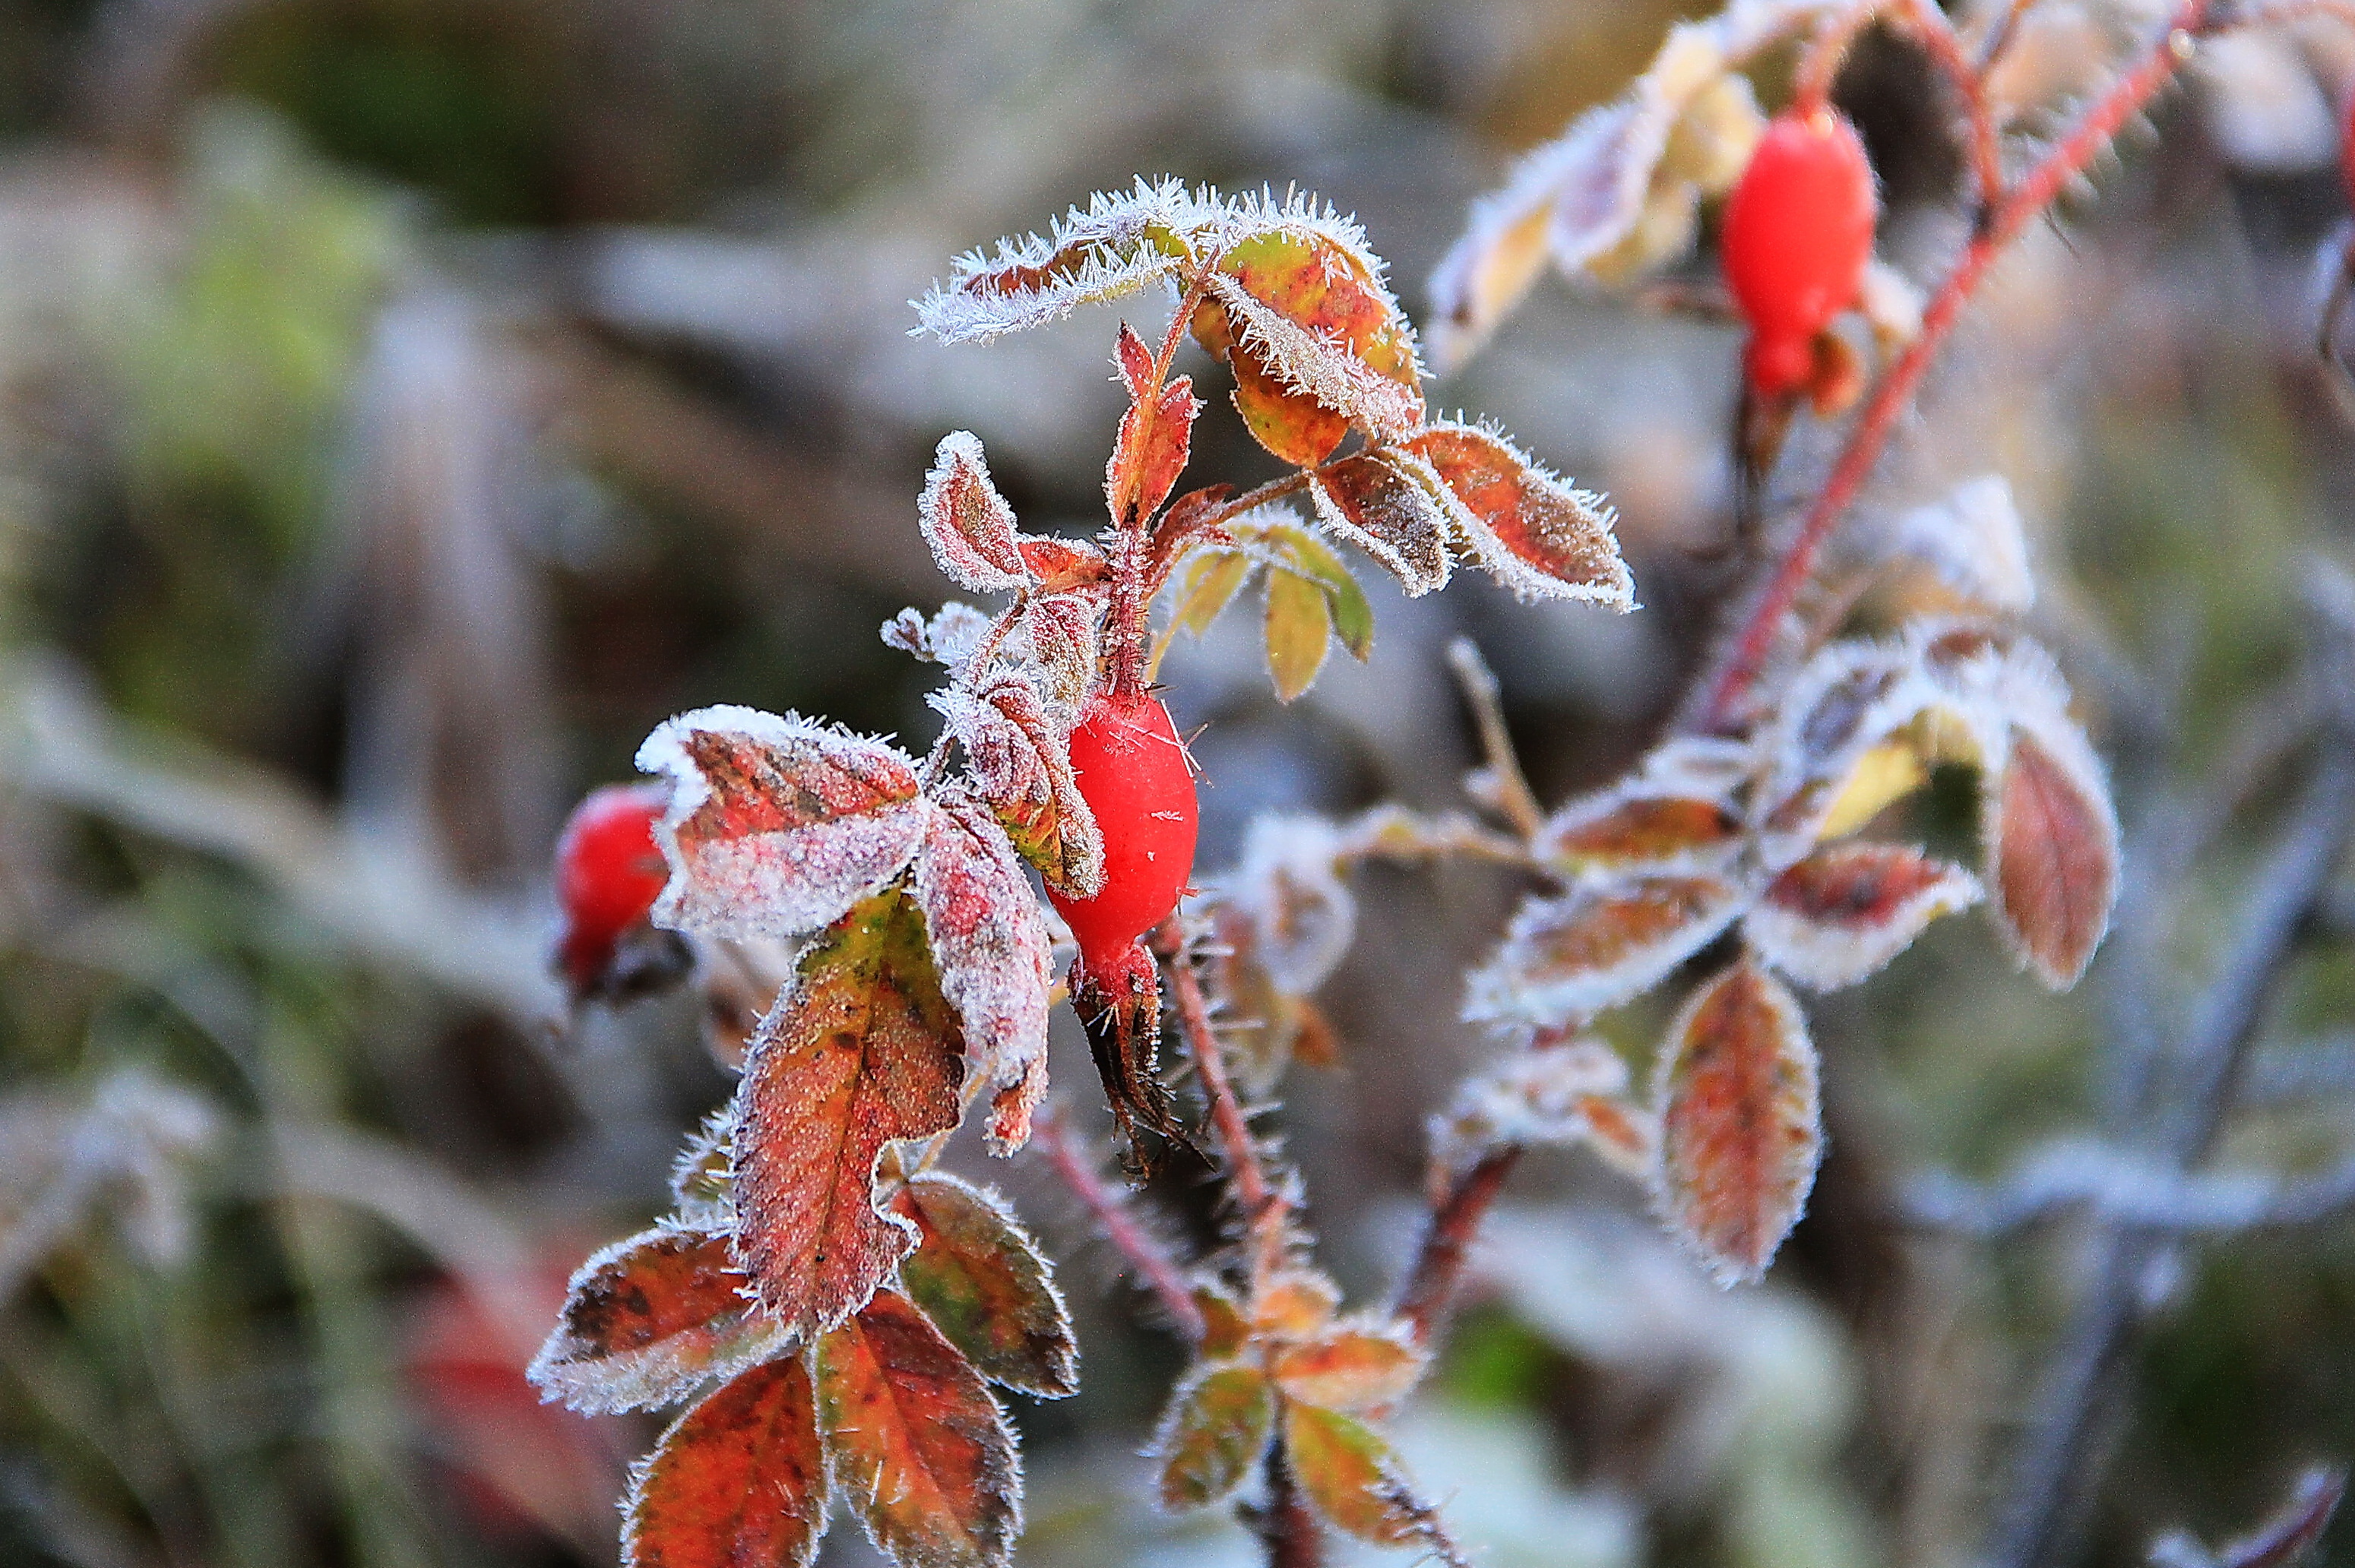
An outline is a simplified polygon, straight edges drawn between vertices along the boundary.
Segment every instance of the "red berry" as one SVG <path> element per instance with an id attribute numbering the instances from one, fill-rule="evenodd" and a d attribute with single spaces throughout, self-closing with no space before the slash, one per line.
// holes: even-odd
<path id="1" fill-rule="evenodd" d="M 1872 249 L 1878 202 L 1874 178 L 1861 142 L 1847 119 L 1825 109 L 1807 115 L 1787 111 L 1771 122 L 1727 202 L 1722 220 L 1721 254 L 1727 282 L 1751 331 L 1744 366 L 1753 388 L 1767 396 L 1796 391 L 1811 377 L 1814 364 L 1813 341 L 1857 296 Z"/>
<path id="2" fill-rule="evenodd" d="M 592 993 L 613 963 L 620 938 L 645 918 L 667 881 L 668 868 L 654 836 L 654 824 L 664 810 L 667 792 L 662 785 L 616 785 L 597 789 L 580 803 L 567 822 L 556 849 L 556 890 L 565 926 L 559 950 L 559 963 L 577 991 Z"/>
<path id="3" fill-rule="evenodd" d="M 1148 695 L 1122 698 L 1105 694 L 1092 700 L 1070 739 L 1077 787 L 1096 818 L 1105 848 L 1105 881 L 1094 898 L 1078 899 L 1049 893 L 1079 943 L 1082 969 L 1099 978 L 1114 975 L 1135 941 L 1167 917 L 1186 886 L 1193 862 L 1198 823 L 1197 790 L 1188 761 L 1165 706 Z"/>

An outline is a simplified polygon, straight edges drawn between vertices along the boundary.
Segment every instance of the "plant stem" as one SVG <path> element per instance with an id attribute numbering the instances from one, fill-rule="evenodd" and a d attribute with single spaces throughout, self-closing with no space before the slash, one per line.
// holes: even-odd
<path id="1" fill-rule="evenodd" d="M 1989 210 L 1926 307 L 1920 334 L 1881 380 L 1851 428 L 1831 471 L 1794 538 L 1758 595 L 1698 711 L 1700 727 L 1716 732 L 1734 727 L 1742 717 L 1739 705 L 1763 673 L 1788 614 L 1812 573 L 1817 556 L 1868 478 L 1934 360 L 1996 260 L 2030 222 L 2039 216 L 2175 75 L 2207 13 L 2207 0 L 2185 0 L 2142 59 L 2119 78 L 2052 149 Z"/>
<path id="2" fill-rule="evenodd" d="M 1325 1558 L 1321 1531 L 1297 1488 L 1281 1441 L 1271 1448 L 1265 1463 L 1267 1498 L 1257 1517 L 1254 1527 L 1266 1549 L 1268 1568 L 1322 1568 Z"/>
<path id="3" fill-rule="evenodd" d="M 1034 1123 L 1033 1141 L 1056 1174 L 1085 1207 L 1103 1234 L 1125 1258 L 1139 1279 L 1152 1290 L 1185 1340 L 1198 1344 L 1205 1334 L 1205 1323 L 1179 1266 L 1129 1211 L 1126 1203 L 1107 1186 L 1094 1164 L 1077 1146 L 1063 1124 L 1059 1107 L 1050 1107 Z"/>
<path id="4" fill-rule="evenodd" d="M 1455 1298 L 1476 1232 L 1523 1154 L 1519 1145 L 1508 1145 L 1493 1150 L 1454 1178 L 1431 1212 L 1415 1260 L 1398 1292 L 1393 1311 L 1408 1326 L 1418 1346 L 1431 1345 Z"/>
<path id="5" fill-rule="evenodd" d="M 1945 11 L 1933 0 L 1904 0 L 1906 20 L 1931 63 L 1943 73 L 1961 101 L 1968 124 L 1968 154 L 1976 180 L 1978 211 L 1991 210 L 2003 197 L 2003 179 L 1999 143 L 1996 123 L 1985 93 L 1979 70 L 1967 56 Z"/>
<path id="6" fill-rule="evenodd" d="M 1266 1175 L 1248 1118 L 1226 1073 L 1221 1050 L 1209 1015 L 1207 1001 L 1194 967 L 1173 939 L 1162 946 L 1178 1013 L 1207 1097 L 1212 1120 L 1227 1155 L 1231 1181 L 1247 1225 L 1257 1228 L 1271 1205 L 1284 1202 Z M 1175 937 L 1175 923 L 1165 929 Z"/>

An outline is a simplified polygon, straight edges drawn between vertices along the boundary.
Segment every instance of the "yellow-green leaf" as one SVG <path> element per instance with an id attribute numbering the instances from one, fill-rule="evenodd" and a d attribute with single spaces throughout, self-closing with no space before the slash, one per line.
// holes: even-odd
<path id="1" fill-rule="evenodd" d="M 1264 1451 L 1273 1427 L 1276 1401 L 1266 1374 L 1254 1366 L 1231 1364 L 1211 1367 L 1179 1386 L 1164 1418 L 1154 1449 L 1162 1465 L 1158 1489 L 1162 1507 L 1176 1511 L 1202 1508 L 1220 1501 L 1235 1490 Z"/>
<path id="2" fill-rule="evenodd" d="M 1253 564 L 1247 555 L 1229 550 L 1199 552 L 1188 565 L 1182 582 L 1173 626 L 1202 636 L 1241 588 Z"/>
<path id="3" fill-rule="evenodd" d="M 1391 1446 L 1365 1424 L 1346 1414 L 1305 1404 L 1288 1403 L 1284 1421 L 1286 1451 L 1293 1471 L 1320 1516 L 1335 1529 L 1378 1544 L 1396 1547 L 1427 1540 L 1432 1531 L 1428 1513 L 1415 1503 Z"/>
<path id="4" fill-rule="evenodd" d="M 1289 703 L 1309 689 L 1325 659 L 1332 624 L 1327 595 L 1321 584 L 1286 569 L 1270 570 L 1264 620 L 1267 662 L 1280 700 Z"/>

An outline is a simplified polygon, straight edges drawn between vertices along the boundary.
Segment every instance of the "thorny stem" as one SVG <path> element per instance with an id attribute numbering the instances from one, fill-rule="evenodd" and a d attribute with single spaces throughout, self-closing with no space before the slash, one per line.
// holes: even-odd
<path id="1" fill-rule="evenodd" d="M 1968 123 L 1968 153 L 1977 186 L 1977 202 L 1980 212 L 1991 210 L 2002 198 L 2003 182 L 2000 149 L 1996 122 L 1986 94 L 1978 68 L 1970 60 L 1945 12 L 1933 0 L 1905 0 L 1903 10 L 1918 42 L 1934 67 L 1943 73 L 1960 100 Z"/>
<path id="2" fill-rule="evenodd" d="M 1146 620 L 1157 583 L 1154 580 L 1151 520 L 1132 502 L 1112 519 L 1114 534 L 1110 554 L 1114 583 L 1107 620 L 1107 650 L 1114 694 L 1132 700 L 1146 687 L 1147 650 Z M 1133 396 L 1132 409 L 1140 419 L 1156 407 L 1188 323 L 1207 291 L 1206 274 L 1188 282 L 1153 362 L 1148 385 Z M 1116 496 L 1129 493 L 1133 476 L 1124 471 L 1112 487 Z"/>
<path id="3" fill-rule="evenodd" d="M 1265 1461 L 1266 1501 L 1258 1510 L 1252 1525 L 1266 1550 L 1268 1568 L 1323 1568 L 1325 1557 L 1321 1530 L 1300 1493 L 1281 1442 L 1272 1446 Z"/>
<path id="4" fill-rule="evenodd" d="M 1870 0 L 1826 16 L 1799 62 L 1793 92 L 1794 107 L 1801 115 L 1812 117 L 1825 112 L 1834 81 L 1856 37 L 1873 21 L 1883 7 L 1879 0 Z"/>
<path id="5" fill-rule="evenodd" d="M 1283 1200 L 1267 1178 L 1246 1116 L 1225 1070 L 1222 1052 L 1209 1015 L 1207 1001 L 1194 967 L 1181 950 L 1182 938 L 1171 922 L 1161 945 L 1178 1016 L 1208 1099 L 1211 1117 L 1226 1152 L 1236 1196 L 1247 1224 L 1256 1230 L 1272 1204 L 1282 1206 Z"/>
<path id="6" fill-rule="evenodd" d="M 2034 0 L 2010 0 L 1988 29 L 1980 45 L 1977 65 L 1977 72 L 1983 79 L 2000 59 L 2013 39 L 2019 22 Z"/>
<path id="7" fill-rule="evenodd" d="M 1868 478 L 1934 360 L 1996 260 L 2029 223 L 2041 214 L 2177 73 L 2207 14 L 2207 0 L 2185 0 L 2143 59 L 2119 78 L 2053 148 L 1992 208 L 1926 306 L 1920 334 L 1881 380 L 1849 433 L 1832 471 L 1747 617 L 1700 710 L 1700 728 L 1727 730 L 1741 717 L 1738 705 L 1764 670 L 1785 620 L 1811 575 L 1817 556 Z"/>
<path id="8" fill-rule="evenodd" d="M 1093 1162 L 1081 1150 L 1064 1125 L 1059 1110 L 1051 1107 L 1035 1121 L 1032 1144 L 1043 1153 L 1050 1166 L 1086 1209 L 1101 1231 L 1127 1261 L 1139 1278 L 1151 1288 L 1183 1338 L 1199 1344 L 1207 1330 L 1200 1311 L 1179 1267 L 1103 1180 Z"/>
<path id="9" fill-rule="evenodd" d="M 1524 1151 L 1517 1144 L 1496 1148 L 1455 1177 L 1433 1205 L 1414 1261 L 1397 1294 L 1393 1313 L 1407 1324 L 1418 1347 L 1431 1345 L 1454 1300 L 1477 1231 Z"/>

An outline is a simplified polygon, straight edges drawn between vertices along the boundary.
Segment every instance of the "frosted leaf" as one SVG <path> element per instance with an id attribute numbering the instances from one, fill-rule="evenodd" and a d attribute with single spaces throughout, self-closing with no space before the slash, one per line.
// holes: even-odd
<path id="1" fill-rule="evenodd" d="M 1723 194 L 1737 180 L 1764 127 L 1764 118 L 1739 68 L 1750 56 L 1830 8 L 1835 0 L 1814 0 L 1809 4 L 1736 4 L 1713 19 L 1674 26 L 1648 69 L 1617 100 L 1589 110 L 1556 138 L 1525 154 L 1498 189 L 1475 202 L 1465 231 L 1442 260 L 1428 286 L 1437 313 L 1434 340 L 1442 368 L 1459 366 L 1533 284 L 1547 251 L 1566 272 L 1615 286 L 1678 255 L 1689 246 L 1700 199 Z"/>
<path id="2" fill-rule="evenodd" d="M 1820 991 L 1855 984 L 1885 966 L 1939 916 L 1969 907 L 1982 896 L 1978 882 L 1962 868 L 1903 845 L 1849 842 L 1822 847 L 1772 882 L 1744 920 L 1744 934 L 1765 962 L 1803 986 Z"/>
<path id="3" fill-rule="evenodd" d="M 962 587 L 979 592 L 1008 591 L 1026 587 L 1029 580 L 1020 551 L 1014 514 L 992 482 L 980 440 L 968 432 L 957 431 L 942 438 L 919 501 L 920 525 L 941 570 Z"/>
<path id="4" fill-rule="evenodd" d="M 1660 1124 L 1654 1186 L 1655 1205 L 1671 1232 L 1690 1247 L 1721 1286 L 1756 1282 L 1803 1211 L 1821 1157 L 1821 1131 L 1817 1057 L 1797 1002 L 1779 982 L 1745 959 L 1700 986 L 1672 1022 L 1657 1057 L 1653 1096 Z"/>
<path id="5" fill-rule="evenodd" d="M 2006 707 L 2012 722 L 2000 762 L 1982 779 L 1982 832 L 1991 918 L 2017 959 L 2052 990 L 2066 990 L 2081 978 L 2109 926 L 2121 882 L 2119 831 L 2104 768 L 2081 727 L 2056 705 L 2023 703 Z"/>
<path id="6" fill-rule="evenodd" d="M 995 620 L 983 610 L 958 601 L 949 601 L 929 620 L 914 608 L 903 609 L 880 629 L 884 643 L 927 662 L 959 669 L 971 661 Z"/>
<path id="7" fill-rule="evenodd" d="M 1097 590 L 1035 595 L 1025 608 L 1020 621 L 1018 651 L 1027 652 L 1039 694 L 1059 724 L 1069 725 L 1095 678 L 1101 622 L 1106 609 L 1106 597 Z"/>
<path id="8" fill-rule="evenodd" d="M 786 1338 L 781 1326 L 751 1310 L 748 1279 L 733 1266 L 725 1233 L 660 1226 L 602 1249 L 584 1262 L 569 1285 L 562 1318 L 526 1372 L 535 1386 L 575 1411 L 603 1413 L 654 1408 L 678 1402 L 708 1378 L 725 1377 L 778 1351 Z"/>
<path id="9" fill-rule="evenodd" d="M 1641 1177 L 1652 1154 L 1649 1118 L 1628 1100 L 1629 1075 L 1623 1058 L 1604 1042 L 1589 1036 L 1564 1041 L 1546 1039 L 1514 1052 L 1463 1082 L 1447 1111 L 1433 1122 L 1434 1171 L 1444 1178 L 1466 1169 L 1495 1149 L 1517 1145 L 1586 1145 L 1623 1173 Z"/>
<path id="10" fill-rule="evenodd" d="M 924 832 L 932 808 L 919 797 L 913 761 L 890 744 L 797 716 L 726 705 L 699 709 L 659 726 L 638 751 L 637 767 L 672 779 L 671 800 L 655 834 L 672 871 L 652 916 L 658 925 L 727 938 L 790 937 L 827 925 L 904 869 Z"/>
<path id="11" fill-rule="evenodd" d="M 1885 549 L 1891 556 L 1921 562 L 1934 571 L 1948 586 L 1992 609 L 2020 612 L 2033 605 L 2034 589 L 2024 528 L 2009 483 L 2000 475 L 1983 475 L 1958 485 L 1942 500 L 1902 514 L 1890 530 Z"/>
<path id="12" fill-rule="evenodd" d="M 979 342 L 1060 319 L 1082 304 L 1114 300 L 1172 275 L 1186 258 L 1189 236 L 1215 227 L 1220 216 L 1215 206 L 1174 180 L 1149 185 L 1140 178 L 1128 193 L 1094 195 L 1084 213 L 1075 207 L 1045 235 L 1001 241 L 994 255 L 976 250 L 956 260 L 949 278 L 915 303 L 922 331 L 929 331 L 944 343 Z"/>
<path id="13" fill-rule="evenodd" d="M 1647 756 L 1627 778 L 1608 788 L 1566 803 L 1548 818 L 1532 847 L 1540 856 L 1566 875 L 1592 880 L 1610 880 L 1630 874 L 1721 873 L 1742 847 L 1745 825 L 1734 792 L 1747 778 L 1754 755 L 1746 743 L 1687 736 L 1671 739 Z"/>
<path id="14" fill-rule="evenodd" d="M 1343 959 L 1354 936 L 1357 901 L 1337 874 L 1338 837 L 1331 824 L 1317 817 L 1261 817 L 1251 823 L 1241 864 L 1231 883 L 1234 900 L 1249 913 L 1256 936 L 1255 953 L 1271 981 L 1285 995 L 1305 996 L 1314 991 Z"/>
<path id="15" fill-rule="evenodd" d="M 1922 713 L 1937 696 L 1916 655 L 1902 646 L 1857 639 L 1828 645 L 1804 666 L 1777 702 L 1774 722 L 1764 738 L 1769 770 L 1755 810 L 1753 824 L 1768 869 L 1778 870 L 1800 858 L 1824 835 L 1859 769 L 1871 753 Z"/>
<path id="16" fill-rule="evenodd" d="M 1526 900 L 1514 916 L 1498 953 L 1469 977 L 1465 1014 L 1468 1021 L 1545 1027 L 1583 1022 L 1652 988 L 1715 938 L 1740 913 L 1745 900 L 1740 887 L 1721 876 L 1639 876 L 1577 889 L 1563 896 Z"/>
<path id="17" fill-rule="evenodd" d="M 995 810 L 1018 852 L 1034 864 L 1058 891 L 1081 898 L 1093 897 L 1103 888 L 1104 847 L 1092 812 L 1078 789 L 1069 759 L 1068 731 L 1052 721 L 1036 688 L 1019 673 L 1007 671 L 976 694 L 953 688 L 933 693 L 927 700 L 947 717 L 950 730 L 967 751 L 975 789 Z"/>
<path id="18" fill-rule="evenodd" d="M 1454 422 L 1435 422 L 1405 444 L 1440 480 L 1439 496 L 1460 539 L 1475 559 L 1522 599 L 1567 598 L 1593 601 L 1622 611 L 1634 609 L 1633 584 L 1614 535 L 1614 514 L 1604 497 L 1571 485 L 1492 429 Z"/>
<path id="19" fill-rule="evenodd" d="M 1403 434 L 1420 422 L 1423 410 L 1419 394 L 1369 366 L 1345 344 L 1318 334 L 1254 297 L 1242 285 L 1221 272 L 1210 279 L 1212 293 L 1227 310 L 1241 345 L 1254 352 L 1284 385 L 1382 438 Z"/>
<path id="20" fill-rule="evenodd" d="M 941 991 L 962 1019 L 966 1056 L 974 1070 L 1018 1100 L 1030 1091 L 1032 1076 L 1045 1060 L 1050 942 L 1038 902 L 1005 833 L 986 805 L 958 787 L 944 788 L 916 862 L 914 890 L 929 933 Z M 1007 1155 L 1028 1139 L 1028 1117 L 991 1124 L 992 1152 Z"/>
<path id="21" fill-rule="evenodd" d="M 1877 259 L 1869 260 L 1860 281 L 1856 305 L 1873 334 L 1876 344 L 1885 355 L 1900 351 L 1921 335 L 1925 300 L 1922 291 L 1898 270 Z"/>
<path id="22" fill-rule="evenodd" d="M 1441 501 L 1442 483 L 1428 464 L 1410 452 L 1393 450 L 1357 455 L 1317 471 L 1310 487 L 1318 525 L 1359 546 L 1398 578 L 1410 598 L 1444 587 L 1450 574 L 1449 518 Z"/>

